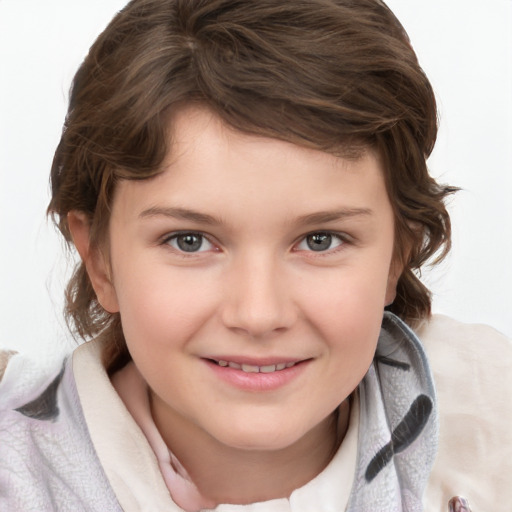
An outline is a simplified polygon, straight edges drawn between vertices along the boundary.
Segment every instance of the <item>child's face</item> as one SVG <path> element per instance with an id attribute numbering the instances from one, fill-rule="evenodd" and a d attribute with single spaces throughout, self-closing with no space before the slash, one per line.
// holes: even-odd
<path id="1" fill-rule="evenodd" d="M 110 312 L 120 311 L 126 340 L 134 362 L 152 389 L 155 417 L 200 431 L 228 446 L 252 449 L 276 449 L 293 444 L 327 417 L 353 391 L 367 371 L 375 351 L 384 305 L 393 300 L 396 277 L 392 264 L 394 219 L 378 160 L 370 153 L 355 162 L 276 140 L 244 135 L 230 130 L 206 110 L 185 109 L 174 119 L 173 150 L 165 171 L 152 180 L 120 182 L 116 192 L 110 225 L 110 259 L 113 288 L 98 285 L 99 277 L 92 276 L 101 302 Z"/>

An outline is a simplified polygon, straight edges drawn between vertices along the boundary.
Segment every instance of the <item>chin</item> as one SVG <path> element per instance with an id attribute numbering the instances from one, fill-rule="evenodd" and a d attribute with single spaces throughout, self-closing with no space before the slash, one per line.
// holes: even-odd
<path id="1" fill-rule="evenodd" d="M 240 429 L 236 428 L 230 428 L 223 436 L 216 436 L 218 441 L 237 450 L 256 451 L 276 451 L 283 450 L 291 446 L 301 439 L 305 432 L 298 432 L 279 425 L 271 427 L 257 429 L 251 428 Z"/>

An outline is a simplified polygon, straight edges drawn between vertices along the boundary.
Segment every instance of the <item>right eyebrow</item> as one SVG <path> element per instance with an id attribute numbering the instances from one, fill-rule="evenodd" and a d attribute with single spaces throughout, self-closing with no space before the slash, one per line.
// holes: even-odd
<path id="1" fill-rule="evenodd" d="M 299 223 L 308 224 L 312 225 L 331 222 L 348 218 L 359 217 L 371 217 L 374 213 L 370 208 L 342 208 L 341 209 L 316 212 L 302 216 L 298 219 Z"/>
<path id="2" fill-rule="evenodd" d="M 156 217 L 160 216 L 177 219 L 191 221 L 193 222 L 211 225 L 217 225 L 221 224 L 220 219 L 208 214 L 185 208 L 177 207 L 165 207 L 153 206 L 141 212 L 138 217 L 142 219 L 145 218 Z"/>

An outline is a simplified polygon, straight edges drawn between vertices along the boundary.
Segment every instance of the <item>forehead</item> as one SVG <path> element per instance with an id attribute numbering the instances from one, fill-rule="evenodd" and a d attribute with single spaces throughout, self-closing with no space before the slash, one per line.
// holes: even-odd
<path id="1" fill-rule="evenodd" d="M 199 102 L 178 104 L 168 116 L 167 120 L 168 130 L 172 142 L 166 164 L 172 163 L 172 157 L 181 154 L 177 150 L 193 146 L 194 142 L 213 133 L 226 144 L 238 142 L 245 144 L 247 149 L 251 146 L 264 145 L 269 148 L 283 142 L 288 146 L 311 156 L 315 154 L 319 157 L 331 155 L 339 158 L 331 161 L 344 165 L 351 161 L 356 161 L 370 153 L 378 156 L 377 150 L 373 147 L 373 143 L 362 136 L 352 135 L 340 135 L 339 142 L 334 143 L 322 133 L 317 133 L 317 137 L 305 138 L 295 133 L 292 127 L 277 122 L 270 127 L 263 124 L 253 124 L 252 120 L 244 117 L 240 119 L 240 113 L 234 115 L 234 121 L 230 119 L 226 121 L 223 114 L 218 115 L 205 104 Z M 306 125 L 315 118 L 302 118 L 302 124 Z M 253 108 L 258 109 L 257 103 Z M 281 150 L 285 146 L 281 144 Z"/>
<path id="2" fill-rule="evenodd" d="M 303 216 L 315 211 L 344 208 L 374 210 L 388 206 L 388 201 L 380 161 L 370 149 L 357 158 L 343 157 L 276 139 L 242 133 L 228 126 L 208 109 L 191 107 L 180 110 L 171 122 L 169 151 L 163 165 L 163 171 L 155 177 L 140 181 L 123 181 L 119 184 L 114 207 L 125 204 L 125 213 L 139 215 L 144 210 L 161 205 L 198 209 L 236 218 L 241 205 L 258 215 L 271 211 L 281 217 Z"/>

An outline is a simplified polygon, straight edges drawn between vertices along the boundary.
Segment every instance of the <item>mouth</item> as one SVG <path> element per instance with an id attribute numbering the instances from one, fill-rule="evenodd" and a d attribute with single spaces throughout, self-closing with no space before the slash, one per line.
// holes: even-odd
<path id="1" fill-rule="evenodd" d="M 228 384 L 244 391 L 258 393 L 275 391 L 285 386 L 299 378 L 305 371 L 312 359 L 272 359 L 268 358 L 259 360 L 250 358 L 240 357 L 231 357 L 227 356 L 209 357 L 204 359 L 217 377 Z"/>
<path id="2" fill-rule="evenodd" d="M 227 367 L 247 373 L 265 373 L 267 374 L 281 371 L 287 369 L 291 368 L 299 363 L 297 362 L 278 363 L 267 365 L 261 365 L 261 366 L 250 364 L 243 364 L 232 361 L 210 359 L 210 361 L 216 364 L 221 367 Z"/>

